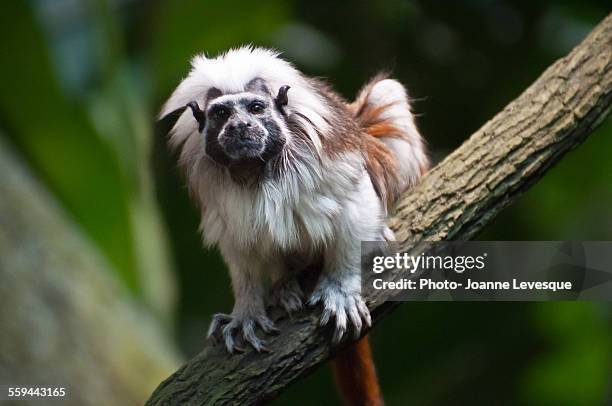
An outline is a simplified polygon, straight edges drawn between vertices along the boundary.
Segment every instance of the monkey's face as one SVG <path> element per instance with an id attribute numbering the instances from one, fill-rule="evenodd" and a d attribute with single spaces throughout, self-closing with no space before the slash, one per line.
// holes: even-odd
<path id="1" fill-rule="evenodd" d="M 217 162 L 227 165 L 246 161 L 257 160 L 265 162 L 279 154 L 285 142 L 285 138 L 281 129 L 280 117 L 275 109 L 274 99 L 258 94 L 249 92 L 220 96 L 209 102 L 206 111 L 206 125 L 205 129 L 206 143 L 206 153 Z"/>

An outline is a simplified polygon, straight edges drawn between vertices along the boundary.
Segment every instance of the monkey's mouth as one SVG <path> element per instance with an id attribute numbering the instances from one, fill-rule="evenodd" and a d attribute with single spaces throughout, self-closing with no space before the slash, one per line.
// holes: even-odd
<path id="1" fill-rule="evenodd" d="M 263 137 L 259 136 L 254 136 L 246 134 L 233 134 L 229 135 L 224 135 L 219 138 L 219 143 L 226 155 L 233 160 L 242 160 L 260 157 L 265 150 L 265 143 Z"/>

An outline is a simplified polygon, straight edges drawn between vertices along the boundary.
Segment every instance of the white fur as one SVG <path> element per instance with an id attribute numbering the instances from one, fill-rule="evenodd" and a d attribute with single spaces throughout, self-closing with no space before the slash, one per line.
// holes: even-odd
<path id="1" fill-rule="evenodd" d="M 292 170 L 283 172 L 280 179 L 270 179 L 253 188 L 246 188 L 235 183 L 223 169 L 212 166 L 208 160 L 204 160 L 193 170 L 206 172 L 210 175 L 190 177 L 197 182 L 193 187 L 203 209 L 201 227 L 206 243 L 213 245 L 224 239 L 232 239 L 236 249 L 245 252 L 256 248 L 261 256 L 265 253 L 272 255 L 279 251 L 307 251 L 327 246 L 336 236 L 335 224 L 346 222 L 353 222 L 357 220 L 345 206 L 355 194 L 361 180 L 366 179 L 370 183 L 369 177 L 363 168 L 363 161 L 360 155 L 353 153 L 332 162 L 327 159 L 320 161 L 305 151 L 302 156 L 294 157 Z M 381 208 L 377 207 L 367 215 L 376 219 Z"/>

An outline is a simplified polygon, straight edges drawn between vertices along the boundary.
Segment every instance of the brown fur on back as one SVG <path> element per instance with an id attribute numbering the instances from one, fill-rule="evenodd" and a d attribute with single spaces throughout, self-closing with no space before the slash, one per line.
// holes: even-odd
<path id="1" fill-rule="evenodd" d="M 321 135 L 321 141 L 324 151 L 332 156 L 338 156 L 346 152 L 355 152 L 362 151 L 364 146 L 362 132 L 361 128 L 347 107 L 348 103 L 326 83 L 317 79 L 310 79 L 312 85 L 325 98 L 327 102 L 332 108 L 333 116 L 328 118 L 331 130 L 329 134 Z"/>
<path id="2" fill-rule="evenodd" d="M 323 148 L 330 155 L 337 156 L 344 152 L 359 151 L 363 154 L 366 164 L 366 168 L 375 189 L 384 206 L 389 208 L 401 194 L 395 156 L 385 143 L 381 141 L 379 137 L 402 137 L 401 132 L 396 129 L 389 120 L 384 119 L 382 113 L 389 105 L 373 106 L 368 103 L 367 97 L 372 86 L 386 77 L 382 75 L 377 75 L 365 86 L 355 102 L 349 103 L 334 91 L 325 82 L 312 78 L 312 84 L 326 99 L 336 113 L 331 126 L 333 130 L 331 134 L 322 139 Z"/>
<path id="3" fill-rule="evenodd" d="M 383 142 L 376 138 L 365 135 L 365 150 L 366 168 L 375 189 L 385 208 L 391 207 L 397 199 L 401 192 L 399 184 L 396 161 L 395 157 L 389 149 Z"/>

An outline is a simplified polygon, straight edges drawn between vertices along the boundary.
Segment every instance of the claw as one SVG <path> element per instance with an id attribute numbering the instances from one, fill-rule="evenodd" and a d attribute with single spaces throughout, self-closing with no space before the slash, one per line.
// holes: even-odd
<path id="1" fill-rule="evenodd" d="M 251 344 L 257 352 L 261 352 L 263 347 L 265 346 L 263 340 L 261 340 L 256 336 L 254 328 L 254 324 L 253 320 L 246 320 L 242 326 L 242 335 L 245 341 Z"/>
<path id="2" fill-rule="evenodd" d="M 298 311 L 303 308 L 303 303 L 300 297 L 294 294 L 291 294 L 286 297 L 282 299 L 281 304 L 286 311 L 288 312 L 286 313 L 292 313 Z"/>
<path id="3" fill-rule="evenodd" d="M 335 329 L 332 341 L 333 344 L 336 344 L 340 342 L 346 332 L 347 328 L 347 323 L 346 310 L 340 304 L 335 312 Z"/>
<path id="4" fill-rule="evenodd" d="M 371 316 L 368 308 L 364 301 L 362 299 L 357 301 L 357 304 L 359 311 L 360 316 L 364 319 L 365 323 L 368 328 L 371 327 L 372 323 Z"/>
<path id="5" fill-rule="evenodd" d="M 346 331 L 346 328 L 343 328 L 336 326 L 332 339 L 332 343 L 333 345 L 337 345 L 342 339 L 343 338 Z"/>
<path id="6" fill-rule="evenodd" d="M 324 326 L 328 324 L 328 323 L 331 318 L 332 314 L 332 310 L 324 307 L 323 311 L 320 318 L 319 324 L 320 326 Z"/>
<path id="7" fill-rule="evenodd" d="M 265 333 L 279 332 L 272 321 L 265 315 L 239 317 L 225 314 L 216 314 L 213 317 L 208 333 L 208 337 L 216 344 L 221 341 L 224 345 L 229 353 L 243 352 L 247 349 L 238 342 L 237 338 L 244 342 L 249 344 L 258 352 L 270 352 L 266 346 L 264 341 L 257 336 L 255 329 L 256 326 L 260 327 Z"/>
<path id="8" fill-rule="evenodd" d="M 360 334 L 363 324 L 356 302 L 353 298 L 351 298 L 352 304 L 349 308 L 347 312 L 348 318 L 354 327 L 353 330 L 353 338 L 355 339 L 359 338 Z"/>
<path id="9" fill-rule="evenodd" d="M 321 303 L 323 308 L 319 321 L 319 325 L 324 326 L 328 324 L 333 317 L 335 321 L 334 326 L 334 332 L 332 338 L 332 344 L 337 344 L 343 339 L 350 325 L 352 331 L 352 335 L 356 340 L 360 336 L 364 326 L 371 327 L 371 317 L 368 309 L 359 293 L 353 293 L 331 285 L 326 285 L 314 292 L 309 301 L 310 306 Z"/>
<path id="10" fill-rule="evenodd" d="M 304 307 L 303 298 L 304 295 L 299 284 L 296 280 L 292 279 L 282 284 L 279 289 L 275 289 L 273 293 L 274 301 L 277 305 L 281 307 L 289 314 L 291 314 L 298 311 Z"/>
<path id="11" fill-rule="evenodd" d="M 255 320 L 257 324 L 265 333 L 269 333 L 276 334 L 280 333 L 280 330 L 275 326 L 274 322 L 267 317 L 260 317 L 255 319 Z"/>
<path id="12" fill-rule="evenodd" d="M 233 321 L 229 323 L 223 327 L 222 332 L 224 343 L 229 353 L 234 353 L 236 347 L 233 335 L 233 331 L 235 330 L 236 326 L 236 325 Z"/>
<path id="13" fill-rule="evenodd" d="M 216 313 L 213 317 L 207 333 L 207 338 L 211 340 L 215 344 L 219 343 L 217 335 L 218 332 L 221 328 L 232 320 L 231 316 L 221 313 Z"/>

